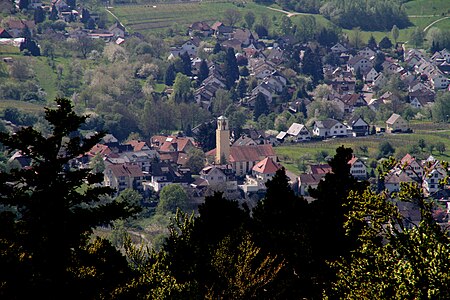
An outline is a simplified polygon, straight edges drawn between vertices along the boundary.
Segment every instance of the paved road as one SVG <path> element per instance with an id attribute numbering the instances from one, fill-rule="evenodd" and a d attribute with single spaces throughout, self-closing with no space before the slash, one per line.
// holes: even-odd
<path id="1" fill-rule="evenodd" d="M 283 13 L 287 15 L 287 17 L 290 17 L 298 15 L 314 15 L 309 13 L 292 12 L 287 11 L 283 10 L 270 7 L 268 7 L 268 9 L 279 12 Z"/>
<path id="2" fill-rule="evenodd" d="M 448 17 L 444 17 L 437 20 L 431 23 L 427 26 L 424 28 L 423 32 L 425 32 L 436 23 L 441 21 L 445 19 L 449 19 L 450 17 L 450 16 L 446 16 Z"/>
<path id="3" fill-rule="evenodd" d="M 113 8 L 111 7 L 105 7 L 105 10 L 109 13 L 115 18 L 117 22 L 126 29 L 125 27 L 120 21 L 116 15 L 109 10 L 109 8 Z"/>

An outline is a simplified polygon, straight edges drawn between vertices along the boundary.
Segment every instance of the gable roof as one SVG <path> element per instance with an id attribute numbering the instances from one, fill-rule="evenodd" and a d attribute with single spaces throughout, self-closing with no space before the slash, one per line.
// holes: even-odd
<path id="1" fill-rule="evenodd" d="M 392 124 L 396 123 L 400 118 L 401 120 L 401 116 L 397 114 L 393 113 L 390 118 L 385 122 L 388 124 Z"/>
<path id="2" fill-rule="evenodd" d="M 144 175 L 141 169 L 138 165 L 123 163 L 125 164 L 112 164 L 107 166 L 108 169 L 112 171 L 113 175 L 116 177 L 126 176 L 127 177 L 140 177 L 144 176 Z"/>
<path id="3" fill-rule="evenodd" d="M 307 129 L 306 128 L 305 125 L 297 123 L 293 123 L 289 128 L 287 132 L 287 134 L 291 135 L 296 136 L 300 133 L 303 128 Z"/>
<path id="4" fill-rule="evenodd" d="M 274 174 L 277 170 L 281 168 L 281 165 L 280 165 L 272 160 L 270 157 L 266 157 L 266 158 L 259 162 L 254 166 L 252 170 L 258 173 L 265 174 Z"/>
<path id="5" fill-rule="evenodd" d="M 144 148 L 149 146 L 145 142 L 137 140 L 131 140 L 127 142 L 124 144 L 128 144 L 132 146 L 134 151 L 140 151 Z"/>
<path id="6" fill-rule="evenodd" d="M 339 122 L 333 119 L 326 119 L 324 120 L 318 120 L 313 123 L 317 126 L 316 127 L 328 129 L 330 129 L 334 126 L 339 123 Z"/>
<path id="7" fill-rule="evenodd" d="M 300 185 L 317 185 L 325 175 L 325 173 L 320 173 L 322 174 L 300 174 L 299 177 L 299 181 Z"/>
<path id="8" fill-rule="evenodd" d="M 259 161 L 264 158 L 270 156 L 276 157 L 276 155 L 271 145 L 269 144 L 262 144 L 264 145 L 241 146 L 232 146 L 230 149 L 230 161 L 232 162 L 255 161 Z"/>
<path id="9" fill-rule="evenodd" d="M 322 174 L 331 173 L 332 171 L 332 169 L 330 165 L 328 164 L 312 164 L 314 165 L 310 165 L 311 173 L 312 174 Z"/>

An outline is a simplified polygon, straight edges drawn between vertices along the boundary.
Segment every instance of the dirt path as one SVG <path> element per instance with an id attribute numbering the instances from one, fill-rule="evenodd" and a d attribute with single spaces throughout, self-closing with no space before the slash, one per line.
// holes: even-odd
<path id="1" fill-rule="evenodd" d="M 115 14 L 108 9 L 113 7 L 105 7 L 105 10 L 115 18 L 117 22 L 126 29 L 124 25 L 123 25 Z"/>
<path id="2" fill-rule="evenodd" d="M 446 16 L 448 17 L 444 17 L 439 19 L 435 21 L 434 21 L 424 28 L 423 32 L 425 32 L 436 23 L 442 21 L 442 20 L 450 18 L 450 16 Z"/>
<path id="3" fill-rule="evenodd" d="M 270 7 L 268 7 L 268 9 L 279 12 L 286 14 L 289 18 L 293 16 L 300 15 L 312 15 L 314 14 L 305 13 L 295 12 L 291 12 L 283 10 Z"/>

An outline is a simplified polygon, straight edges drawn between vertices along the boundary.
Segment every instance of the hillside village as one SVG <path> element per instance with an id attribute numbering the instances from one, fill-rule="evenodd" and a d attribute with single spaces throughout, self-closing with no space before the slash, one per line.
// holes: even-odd
<path id="1" fill-rule="evenodd" d="M 212 24 L 198 20 L 186 29 L 187 34 L 169 47 L 164 59 L 169 67 L 182 64 L 189 83 L 187 90 L 176 90 L 174 83 L 182 72 L 166 71 L 165 78 L 166 87 L 161 93 L 161 97 L 194 103 L 202 110 L 213 113 L 212 118 L 176 134 L 157 134 L 145 139 L 131 139 L 126 142 L 112 134 L 106 136 L 103 141 L 73 163 L 73 167 L 86 168 L 98 163 L 104 175 L 104 185 L 114 187 L 118 193 L 126 189 L 133 189 L 148 197 L 159 192 L 167 185 L 179 184 L 188 190 L 193 199 L 200 199 L 212 190 L 221 190 L 238 199 L 247 199 L 264 195 L 265 184 L 283 164 L 277 157 L 274 147 L 287 144 L 315 142 L 332 138 L 351 137 L 356 139 L 370 135 L 405 134 L 412 132 L 407 119 L 401 114 L 407 109 L 417 115 L 433 106 L 438 93 L 449 93 L 450 51 L 444 48 L 431 54 L 400 44 L 389 47 L 382 47 L 376 43 L 358 49 L 351 46 L 347 40 L 327 40 L 322 43 L 302 42 L 288 34 L 272 39 L 247 28 L 227 25 L 219 21 Z M 39 35 L 49 34 L 55 42 L 72 39 L 81 43 L 87 39 L 99 40 L 122 48 L 131 38 L 140 39 L 139 33 L 129 33 L 119 21 L 108 27 L 98 25 L 102 18 L 83 7 L 70 7 L 64 0 L 53 1 L 50 7 L 36 0 L 29 3 L 29 8 L 43 11 L 68 24 L 81 21 L 85 24 L 84 28 L 39 28 L 32 20 L 4 19 L 0 31 L 0 43 L 23 47 L 30 41 L 38 42 Z M 413 155 L 407 154 L 390 170 L 385 178 L 373 185 L 385 188 L 389 193 L 398 192 L 400 182 L 416 182 L 421 185 L 425 194 L 436 199 L 448 199 L 448 189 L 442 182 L 449 170 L 431 156 L 424 161 L 417 160 Z M 326 164 L 311 164 L 308 173 L 298 175 L 288 172 L 292 187 L 300 195 L 308 197 L 308 188 L 317 187 L 318 183 L 332 169 Z M 226 116 L 224 106 L 217 109 L 219 93 L 233 89 L 232 104 L 238 109 L 244 109 L 253 119 L 253 126 L 238 126 Z M 361 180 L 370 179 L 369 168 L 362 157 L 355 156 L 349 162 L 353 176 Z M 205 127 L 209 127 L 210 146 L 207 150 L 197 136 Z M 264 125 L 270 113 L 275 114 L 276 129 L 269 130 Z M 26 167 L 26 159 L 17 152 L 10 160 L 17 160 L 22 167 Z M 207 54 L 222 54 L 221 62 L 202 58 Z M 387 117 L 381 122 L 366 117 L 381 113 Z M 8 66 L 15 62 L 12 57 L 1 57 Z M 301 74 L 309 76 L 306 84 L 300 84 L 299 78 Z M 290 116 L 289 120 L 278 119 L 279 115 Z M 83 55 L 88 57 L 94 50 Z"/>

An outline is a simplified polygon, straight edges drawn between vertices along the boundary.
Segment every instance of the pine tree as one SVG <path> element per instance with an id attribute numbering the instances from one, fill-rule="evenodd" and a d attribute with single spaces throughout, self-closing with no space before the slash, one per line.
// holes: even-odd
<path id="1" fill-rule="evenodd" d="M 50 20 L 54 21 L 58 19 L 58 11 L 54 3 L 51 8 L 50 14 L 49 16 L 49 20 Z"/>
<path id="2" fill-rule="evenodd" d="M 189 55 L 186 50 L 185 52 L 184 52 L 180 55 L 182 62 L 183 68 L 182 73 L 188 76 L 191 76 L 192 74 L 192 65 L 191 60 Z"/>
<path id="3" fill-rule="evenodd" d="M 230 47 L 227 50 L 227 52 L 225 60 L 223 67 L 223 71 L 226 82 L 226 84 L 229 90 L 234 85 L 236 80 L 239 79 L 239 69 L 235 55 L 234 49 Z"/>
<path id="4" fill-rule="evenodd" d="M 19 2 L 18 6 L 20 10 L 27 9 L 28 9 L 29 4 L 29 0 L 19 0 Z"/>
<path id="5" fill-rule="evenodd" d="M 213 49 L 213 54 L 216 54 L 220 52 L 221 50 L 222 52 L 222 48 L 219 42 L 216 42 L 216 43 Z"/>
<path id="6" fill-rule="evenodd" d="M 247 86 L 248 88 L 246 81 L 242 78 L 241 78 L 238 83 L 237 90 L 239 98 L 244 98 L 247 91 Z"/>
<path id="7" fill-rule="evenodd" d="M 267 102 L 265 97 L 262 93 L 258 93 L 255 100 L 254 113 L 254 118 L 255 122 L 259 117 L 264 114 L 267 114 L 268 110 L 268 107 Z"/>
<path id="8" fill-rule="evenodd" d="M 373 35 L 371 35 L 369 39 L 367 44 L 368 48 L 369 48 L 375 51 L 378 47 L 375 39 Z"/>
<path id="9" fill-rule="evenodd" d="M 41 23 L 45 21 L 45 11 L 41 8 L 43 7 L 37 7 L 34 12 L 34 20 L 36 24 Z"/>
<path id="10" fill-rule="evenodd" d="M 87 117 L 76 115 L 68 99 L 56 99 L 57 109 L 46 109 L 45 118 L 52 127 L 51 135 L 43 135 L 31 127 L 23 128 L 13 135 L 6 133 L 0 133 L 0 141 L 9 151 L 16 150 L 31 160 L 30 167 L 12 170 L 11 173 L 0 173 L 0 205 L 11 209 L 0 211 L 0 253 L 2 296 L 12 295 L 19 300 L 31 294 L 36 297 L 44 296 L 50 298 L 100 298 L 101 293 L 109 291 L 123 279 L 128 269 L 127 263 L 110 244 L 100 239 L 91 244 L 90 235 L 95 227 L 108 224 L 115 219 L 129 216 L 138 211 L 136 207 L 128 203 L 102 199 L 102 195 L 111 193 L 112 189 L 93 185 L 102 181 L 102 174 L 92 174 L 89 169 L 72 170 L 69 166 L 71 161 L 90 150 L 100 139 L 103 134 L 99 133 L 89 138 L 84 138 L 77 134 L 77 130 Z"/>
<path id="11" fill-rule="evenodd" d="M 165 79 L 164 77 L 165 83 L 166 85 L 171 86 L 173 85 L 176 75 L 175 68 L 173 64 L 169 64 L 169 65 L 166 70 L 165 75 Z"/>
<path id="12" fill-rule="evenodd" d="M 200 65 L 199 70 L 198 78 L 199 82 L 203 82 L 204 78 L 205 80 L 209 75 L 209 69 L 206 60 L 202 60 Z"/>

